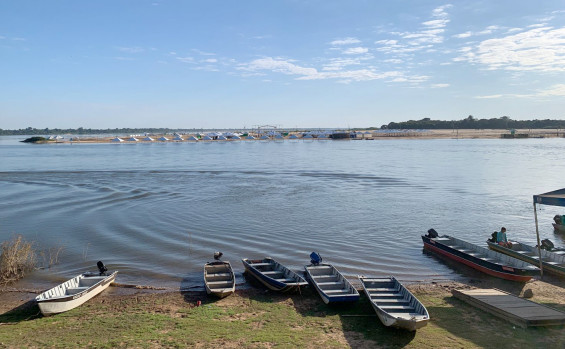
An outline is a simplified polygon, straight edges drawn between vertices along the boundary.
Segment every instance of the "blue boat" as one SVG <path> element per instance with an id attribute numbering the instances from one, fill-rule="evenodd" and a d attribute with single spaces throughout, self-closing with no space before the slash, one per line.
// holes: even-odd
<path id="1" fill-rule="evenodd" d="M 268 288 L 275 291 L 284 292 L 292 291 L 309 284 L 302 277 L 293 271 L 271 258 L 267 257 L 268 258 L 254 260 L 250 259 L 242 259 L 243 264 L 247 273 L 255 278 Z"/>
<path id="2" fill-rule="evenodd" d="M 311 259 L 311 265 L 305 266 L 305 270 L 308 281 L 310 281 L 323 300 L 325 304 L 344 302 L 352 302 L 357 301 L 360 297 L 359 292 L 351 284 L 332 264 L 322 263 L 322 258 L 316 253 L 314 252 L 310 255 Z"/>

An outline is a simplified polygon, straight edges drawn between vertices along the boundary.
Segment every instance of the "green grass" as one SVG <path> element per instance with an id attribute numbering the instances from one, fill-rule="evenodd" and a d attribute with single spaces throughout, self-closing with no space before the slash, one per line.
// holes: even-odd
<path id="1" fill-rule="evenodd" d="M 415 333 L 383 327 L 365 298 L 354 304 L 335 307 L 325 305 L 311 290 L 298 295 L 280 295 L 251 290 L 241 292 L 218 302 L 200 295 L 187 297 L 179 294 L 148 294 L 128 296 L 100 296 L 69 312 L 49 317 L 35 316 L 39 308 L 30 302 L 0 316 L 0 347 L 93 347 L 102 348 L 125 347 L 157 347 L 290 348 L 398 347 L 421 348 L 437 347 L 460 348 L 487 347 L 564 347 L 565 341 L 562 328 L 521 329 L 472 307 L 445 293 L 438 295 L 416 294 L 427 307 L 432 319 L 427 326 Z M 195 300 L 204 297 L 202 306 L 194 307 Z"/>

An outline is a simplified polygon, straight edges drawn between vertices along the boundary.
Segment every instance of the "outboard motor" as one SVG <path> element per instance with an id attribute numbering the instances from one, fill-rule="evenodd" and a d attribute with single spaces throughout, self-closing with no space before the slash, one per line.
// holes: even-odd
<path id="1" fill-rule="evenodd" d="M 214 253 L 214 259 L 216 260 L 220 260 L 220 259 L 223 255 L 223 253 L 218 251 L 217 251 L 215 252 Z"/>
<path id="2" fill-rule="evenodd" d="M 322 258 L 320 254 L 316 252 L 312 252 L 310 255 L 311 261 L 310 261 L 312 265 L 317 265 L 322 262 Z"/>
<path id="3" fill-rule="evenodd" d="M 555 247 L 553 243 L 548 239 L 545 239 L 541 241 L 541 249 L 547 250 L 548 251 L 552 251 L 554 248 Z"/>
<path id="4" fill-rule="evenodd" d="M 97 263 L 97 267 L 98 267 L 100 274 L 98 275 L 106 275 L 106 273 L 108 270 L 105 266 L 102 261 L 98 261 Z"/>
<path id="5" fill-rule="evenodd" d="M 439 235 L 436 230 L 432 228 L 427 231 L 427 233 L 426 237 L 431 238 L 437 238 Z"/>

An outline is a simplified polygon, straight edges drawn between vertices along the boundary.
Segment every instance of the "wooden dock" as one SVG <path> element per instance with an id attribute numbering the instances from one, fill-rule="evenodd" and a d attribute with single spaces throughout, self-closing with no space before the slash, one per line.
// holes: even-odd
<path id="1" fill-rule="evenodd" d="M 561 325 L 565 324 L 565 313 L 543 305 L 518 297 L 497 289 L 475 289 L 471 290 L 453 290 L 452 293 L 455 297 L 491 314 L 509 321 L 514 324 L 524 328 L 532 326 L 546 326 Z"/>

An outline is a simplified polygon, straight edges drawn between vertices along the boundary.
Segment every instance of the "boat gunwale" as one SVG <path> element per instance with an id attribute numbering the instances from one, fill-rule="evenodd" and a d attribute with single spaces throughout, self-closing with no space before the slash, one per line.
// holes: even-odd
<path id="1" fill-rule="evenodd" d="M 71 295 L 66 295 L 50 297 L 51 298 L 40 299 L 40 297 L 50 291 L 62 286 L 63 284 L 76 278 L 78 278 L 78 280 L 92 276 L 100 277 L 105 275 L 86 275 L 87 273 L 80 274 L 54 287 L 47 290 L 36 296 L 35 301 L 38 303 L 63 302 L 65 302 L 80 298 L 114 281 L 119 271 L 114 271 L 109 275 L 92 285 L 81 291 Z M 67 289 L 71 287 L 67 287 Z"/>

